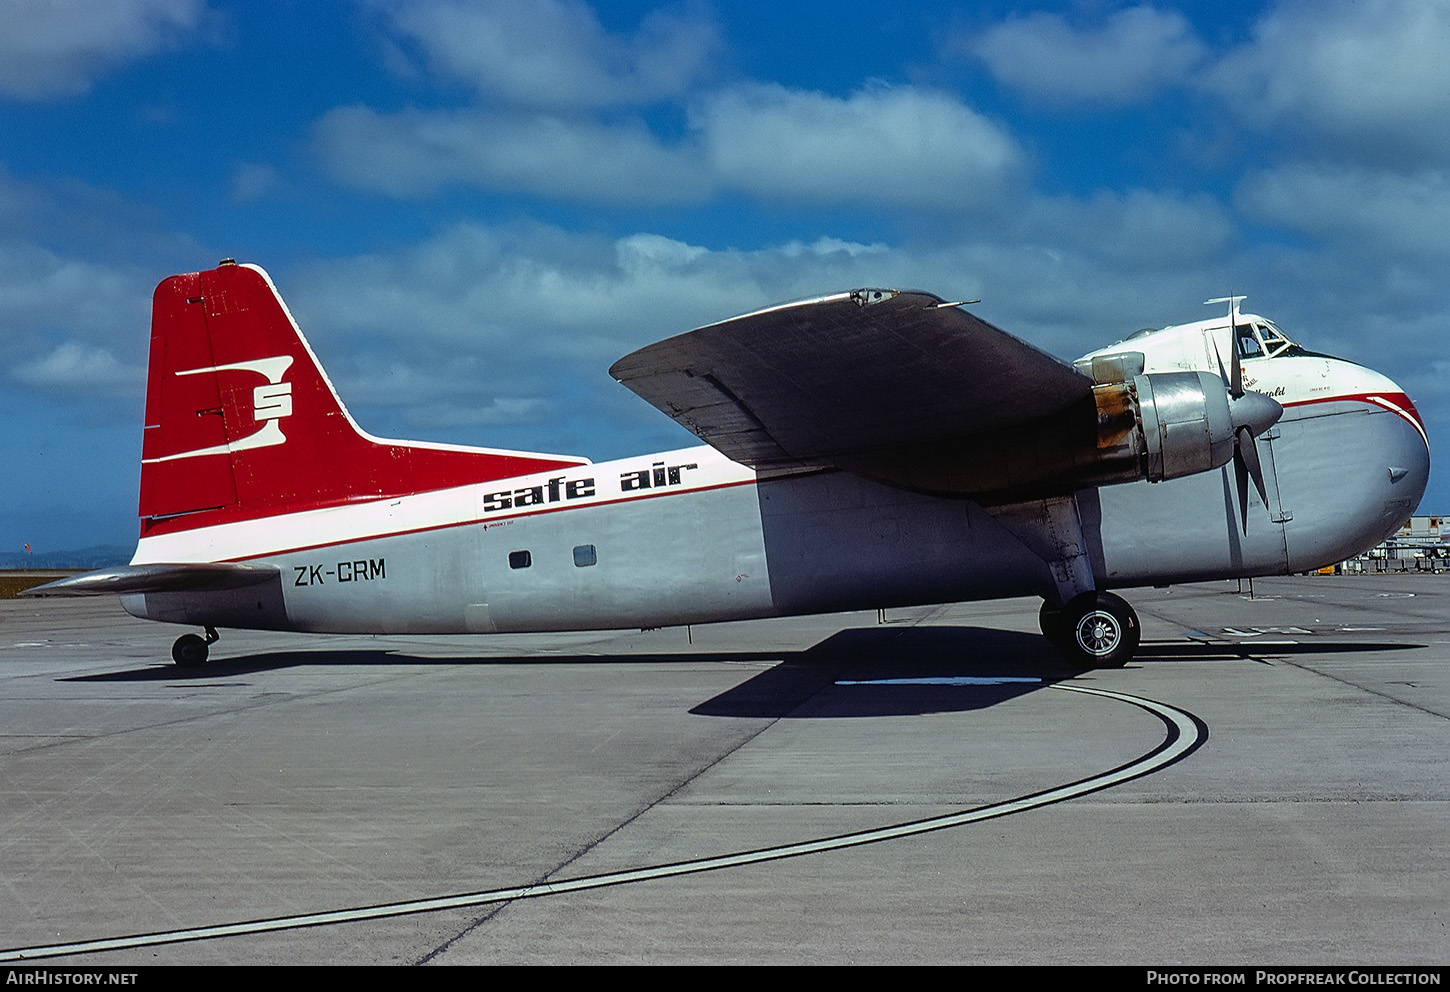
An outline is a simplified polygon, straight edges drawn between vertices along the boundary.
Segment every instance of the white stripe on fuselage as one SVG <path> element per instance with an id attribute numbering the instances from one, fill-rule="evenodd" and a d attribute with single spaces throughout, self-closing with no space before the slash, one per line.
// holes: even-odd
<path id="1" fill-rule="evenodd" d="M 131 564 L 227 561 L 261 558 L 295 551 L 455 526 L 483 524 L 575 508 L 701 491 L 755 482 L 755 473 L 705 446 L 594 464 L 588 464 L 438 491 L 214 525 L 141 538 Z"/>
<path id="2" fill-rule="evenodd" d="M 1428 434 L 1421 422 L 1401 406 L 1385 396 L 1375 395 L 1369 395 L 1368 401 L 1391 411 L 1411 425 L 1418 433 L 1428 449 L 1429 447 Z"/>

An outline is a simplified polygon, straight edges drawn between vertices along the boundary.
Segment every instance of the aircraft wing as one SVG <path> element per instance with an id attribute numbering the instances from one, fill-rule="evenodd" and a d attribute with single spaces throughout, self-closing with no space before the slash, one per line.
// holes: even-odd
<path id="1" fill-rule="evenodd" d="M 826 466 L 838 467 L 924 490 L 969 493 L 976 485 L 961 455 L 972 450 L 972 439 L 1004 437 L 1015 430 L 1091 400 L 1093 381 L 1075 368 L 930 293 L 873 289 L 855 291 L 772 308 L 707 326 L 655 343 L 620 359 L 609 370 L 617 380 L 727 456 L 768 475 Z M 956 462 L 950 478 L 922 464 L 935 458 Z"/>
<path id="2" fill-rule="evenodd" d="M 131 565 L 99 570 L 69 577 L 25 590 L 21 595 L 31 597 L 66 597 L 153 592 L 204 591 L 248 587 L 280 576 L 280 569 L 273 565 L 237 563 L 176 563 L 163 564 Z"/>

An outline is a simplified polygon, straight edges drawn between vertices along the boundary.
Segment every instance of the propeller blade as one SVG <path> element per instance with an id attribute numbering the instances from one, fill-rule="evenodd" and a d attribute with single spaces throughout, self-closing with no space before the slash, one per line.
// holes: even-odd
<path id="1" fill-rule="evenodd" d="M 1237 445 L 1233 457 L 1241 517 L 1242 532 L 1247 536 L 1248 504 L 1248 474 L 1247 465 L 1240 449 Z"/>
<path id="2" fill-rule="evenodd" d="M 1236 433 L 1236 442 L 1234 458 L 1243 532 L 1247 535 L 1248 503 L 1248 480 L 1252 479 L 1266 511 L 1270 511 L 1266 484 L 1253 435 L 1248 427 L 1242 427 Z"/>
<path id="3" fill-rule="evenodd" d="M 1220 375 L 1226 390 L 1229 390 L 1232 396 L 1232 386 L 1229 378 L 1225 370 L 1216 341 L 1211 338 Z"/>
<path id="4" fill-rule="evenodd" d="M 1230 392 L 1232 397 L 1236 399 L 1244 395 L 1240 354 L 1236 328 L 1231 325 L 1230 330 L 1230 336 L 1232 348 L 1231 361 L 1231 377 Z"/>
<path id="5" fill-rule="evenodd" d="M 1249 480 L 1252 480 L 1266 510 L 1272 518 L 1262 466 L 1257 450 L 1255 438 L 1269 430 L 1282 416 L 1283 408 L 1276 400 L 1260 392 L 1249 392 L 1244 387 L 1237 332 L 1230 319 L 1230 339 L 1233 349 L 1231 356 L 1231 372 L 1226 372 L 1216 340 L 1212 343 L 1220 375 L 1230 398 L 1230 417 L 1234 427 L 1234 463 L 1243 532 L 1247 534 Z"/>
<path id="6" fill-rule="evenodd" d="M 1240 443 L 1239 450 L 1244 459 L 1250 476 L 1253 480 L 1260 497 L 1266 508 L 1268 507 L 1268 496 L 1260 460 L 1257 452 L 1256 443 L 1248 428 L 1242 428 L 1239 432 Z"/>

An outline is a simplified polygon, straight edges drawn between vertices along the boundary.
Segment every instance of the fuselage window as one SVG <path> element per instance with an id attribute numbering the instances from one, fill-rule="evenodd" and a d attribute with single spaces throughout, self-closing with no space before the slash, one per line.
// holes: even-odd
<path id="1" fill-rule="evenodd" d="M 574 546 L 573 553 L 574 564 L 578 567 L 584 567 L 596 565 L 597 560 L 596 548 L 593 544 Z"/>
<path id="2" fill-rule="evenodd" d="M 510 568 L 515 569 L 521 569 L 531 567 L 531 552 L 526 550 L 511 551 L 508 557 Z"/>

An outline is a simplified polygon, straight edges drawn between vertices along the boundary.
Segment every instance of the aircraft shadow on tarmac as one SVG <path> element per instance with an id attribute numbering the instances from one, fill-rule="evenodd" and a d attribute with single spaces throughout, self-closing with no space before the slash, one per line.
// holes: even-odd
<path id="1" fill-rule="evenodd" d="M 1076 675 L 1039 635 L 977 627 L 949 626 L 898 628 L 888 626 L 845 630 L 689 710 L 696 715 L 739 717 L 783 717 L 812 719 L 899 715 L 974 710 L 996 705 Z"/>
<path id="2" fill-rule="evenodd" d="M 1070 669 L 1040 635 L 967 626 L 925 626 L 896 630 L 878 627 L 842 631 L 694 708 L 690 713 L 717 716 L 817 718 L 904 715 L 984 709 L 1076 677 L 1090 678 L 1094 673 Z M 1145 642 L 1136 656 L 1139 662 L 1178 661 L 1216 661 L 1311 653 L 1383 651 L 1423 647 L 1417 644 L 1316 641 L 1312 643 L 1262 645 L 1185 641 Z"/>
<path id="3" fill-rule="evenodd" d="M 775 662 L 768 669 L 689 711 L 698 715 L 737 717 L 852 717 L 979 709 L 1076 675 L 1039 635 L 965 626 L 904 627 L 889 624 L 841 631 L 803 651 L 708 651 L 616 654 L 564 654 L 501 656 L 422 656 L 387 650 L 290 650 L 218 658 L 192 669 L 159 663 L 136 669 L 71 677 L 61 681 L 94 682 L 214 683 L 299 666 L 335 667 L 458 665 L 520 666 L 696 664 L 718 662 Z"/>
<path id="4" fill-rule="evenodd" d="M 750 651 L 508 656 L 421 656 L 386 650 L 290 650 L 220 658 L 192 669 L 162 663 L 126 671 L 77 676 L 60 681 L 93 682 L 209 682 L 300 666 L 330 667 L 472 665 L 545 666 L 606 663 L 626 665 L 764 661 L 777 663 L 737 686 L 691 708 L 695 715 L 762 718 L 837 718 L 968 711 L 989 707 L 1083 674 L 1069 668 L 1039 634 L 968 626 L 897 627 L 889 625 L 842 630 L 804 651 Z M 1257 659 L 1267 656 L 1402 650 L 1424 645 L 1317 639 L 1301 643 L 1205 642 L 1196 640 L 1144 641 L 1132 668 L 1144 663 Z"/>

